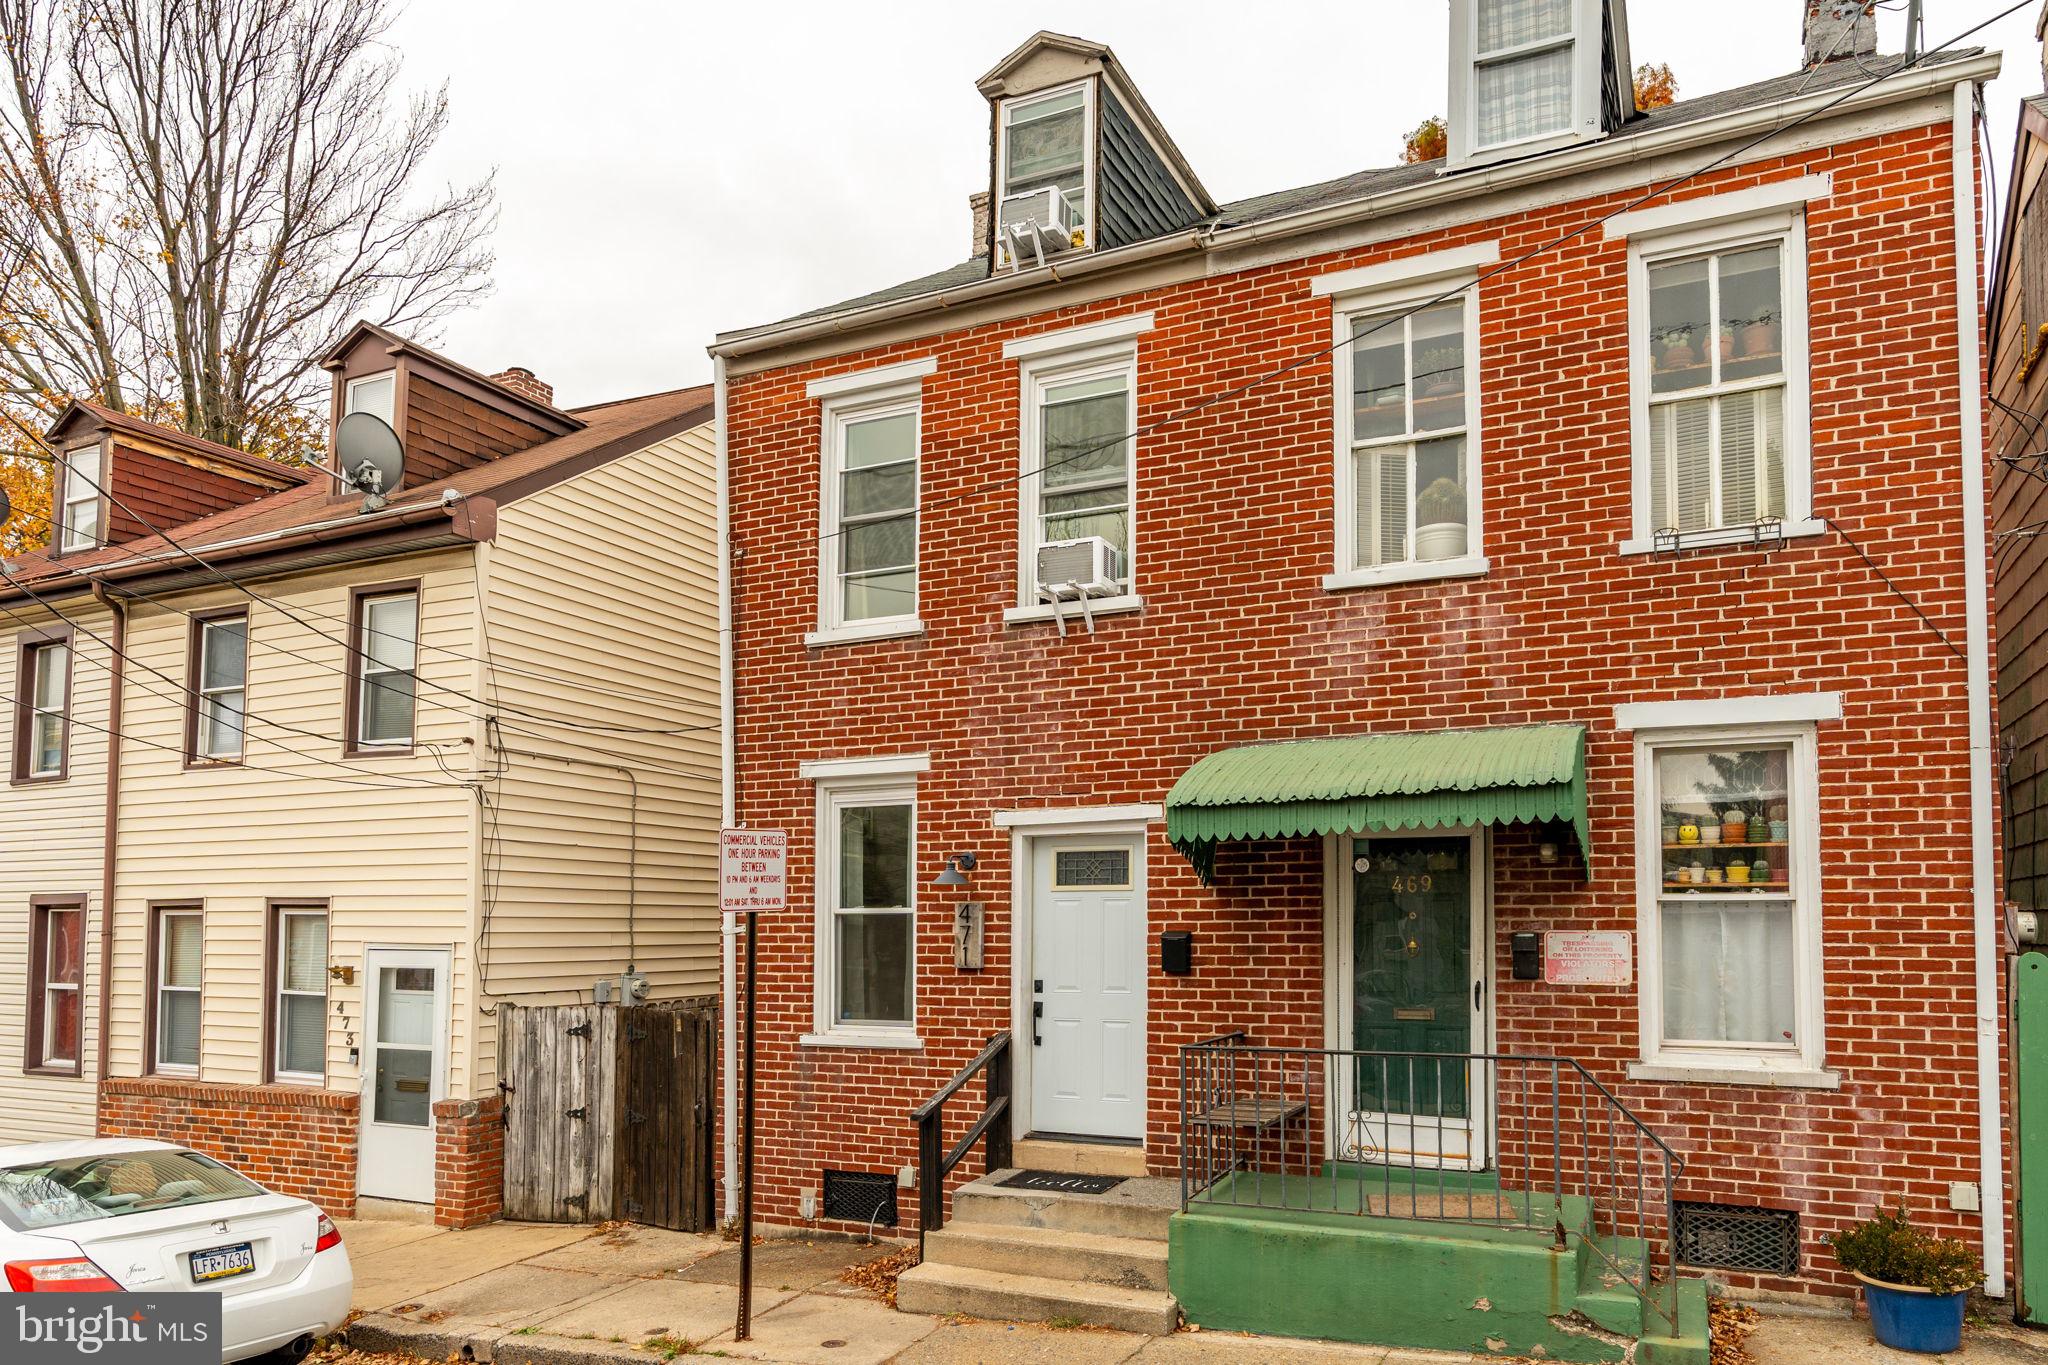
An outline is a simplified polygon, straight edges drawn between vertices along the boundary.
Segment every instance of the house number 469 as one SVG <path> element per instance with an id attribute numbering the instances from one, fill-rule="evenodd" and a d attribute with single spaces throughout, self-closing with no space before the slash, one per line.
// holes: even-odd
<path id="1" fill-rule="evenodd" d="M 1390 889 L 1396 892 L 1426 892 L 1432 889 L 1432 877 L 1427 874 L 1412 874 L 1407 876 L 1395 875 L 1390 880 Z"/>

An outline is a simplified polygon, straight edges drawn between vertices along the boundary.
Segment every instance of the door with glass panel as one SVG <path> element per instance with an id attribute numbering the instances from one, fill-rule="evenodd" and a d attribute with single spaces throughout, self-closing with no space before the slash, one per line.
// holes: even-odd
<path id="1" fill-rule="evenodd" d="M 1035 839 L 1031 861 L 1031 977 L 1033 1012 L 1030 1129 L 1038 1134 L 1140 1140 L 1145 1133 L 1146 917 L 1142 857 L 1134 837 Z"/>
<path id="2" fill-rule="evenodd" d="M 446 950 L 366 949 L 365 1038 L 359 1153 L 358 1193 L 365 1196 L 429 1203 L 434 1199 L 434 1144 L 432 1105 L 445 1095 L 449 954 Z"/>
<path id="3" fill-rule="evenodd" d="M 1476 1167 L 1482 1164 L 1485 1103 L 1469 1053 L 1483 1050 L 1483 912 L 1478 835 L 1465 834 L 1360 838 L 1349 841 L 1349 914 L 1341 927 L 1348 980 L 1341 982 L 1350 1024 L 1347 1045 L 1358 1053 L 1339 1078 L 1347 1091 L 1339 1154 L 1346 1159 L 1400 1165 Z"/>

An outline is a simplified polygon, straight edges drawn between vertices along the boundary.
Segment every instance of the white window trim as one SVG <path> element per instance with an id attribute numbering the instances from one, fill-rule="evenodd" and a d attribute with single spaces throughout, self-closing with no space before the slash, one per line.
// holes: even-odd
<path id="1" fill-rule="evenodd" d="M 398 395 L 397 390 L 397 373 L 395 368 L 366 375 L 347 381 L 344 388 L 343 415 L 350 415 L 359 410 L 356 405 L 355 396 L 358 389 L 366 385 L 389 380 L 392 386 L 392 416 L 385 419 L 382 413 L 371 413 L 396 428 Z"/>
<path id="2" fill-rule="evenodd" d="M 910 777 L 930 771 L 931 759 L 925 752 L 837 759 L 807 760 L 799 762 L 799 777 L 804 780 L 816 781 L 865 778 Z"/>
<path id="3" fill-rule="evenodd" d="M 1397 286 L 1332 293 L 1333 510 L 1330 572 L 1321 581 L 1327 590 L 1485 575 L 1491 567 L 1486 554 L 1482 446 L 1482 408 L 1478 276 L 1470 266 L 1454 272 L 1418 275 Z M 1354 566 L 1356 506 L 1351 368 L 1353 361 L 1351 331 L 1356 318 L 1449 299 L 1455 293 L 1463 303 L 1466 389 L 1465 453 L 1468 553 L 1453 559 Z"/>
<path id="4" fill-rule="evenodd" d="M 917 958 L 918 820 L 917 786 L 913 777 L 850 777 L 818 781 L 815 793 L 815 893 L 813 992 L 813 1029 L 799 1039 L 802 1045 L 918 1049 L 924 1046 L 916 1027 L 919 990 Z M 844 806 L 906 804 L 911 807 L 907 886 L 910 927 L 910 1019 L 901 1025 L 836 1023 L 836 968 L 838 876 L 837 813 Z"/>
<path id="5" fill-rule="evenodd" d="M 1814 518 L 1812 506 L 1810 404 L 1810 337 L 1807 292 L 1808 263 L 1803 210 L 1792 208 L 1732 220 L 1717 218 L 1703 226 L 1687 226 L 1657 233 L 1637 232 L 1628 238 L 1628 303 L 1631 449 L 1631 536 L 1616 548 L 1620 554 L 1649 554 L 1658 549 L 1650 504 L 1650 454 L 1651 356 L 1647 273 L 1650 265 L 1668 258 L 1726 251 L 1776 240 L 1782 243 L 1785 466 L 1785 506 L 1781 532 L 1786 539 L 1826 533 L 1826 524 Z M 1752 526 L 1735 526 L 1685 533 L 1680 540 L 1684 549 L 1757 542 L 1757 533 Z"/>
<path id="6" fill-rule="evenodd" d="M 241 760 L 246 754 L 247 733 L 247 652 L 249 617 L 244 614 L 206 619 L 198 623 L 199 633 L 196 676 L 191 681 L 198 709 L 193 722 L 193 758 L 206 762 L 231 762 Z M 243 667 L 239 683 L 232 687 L 207 687 L 208 651 L 215 629 L 237 622 L 242 626 L 244 642 Z M 206 748 L 207 720 L 207 704 L 229 693 L 238 693 L 242 699 L 242 723 L 236 730 L 238 741 L 231 751 L 216 753 Z"/>
<path id="7" fill-rule="evenodd" d="M 1602 228 L 1607 239 L 1618 240 L 1690 228 L 1700 228 L 1728 223 L 1830 197 L 1832 189 L 1832 174 L 1823 173 L 1764 184 L 1726 193 L 1702 196 L 1619 214 L 1606 220 Z"/>
<path id="8" fill-rule="evenodd" d="M 1102 831 L 1144 834 L 1144 826 L 1164 821 L 1164 806 L 1154 803 L 1091 807 L 1057 807 L 1022 809 L 1000 809 L 993 812 L 992 822 L 996 828 L 1030 831 L 1075 832 L 1086 826 L 1092 833 Z"/>
<path id="9" fill-rule="evenodd" d="M 1040 395 L 1051 386 L 1119 375 L 1125 380 L 1129 437 L 1124 441 L 1129 520 L 1125 562 L 1129 591 L 1088 603 L 1092 615 L 1138 610 L 1143 604 L 1137 590 L 1139 567 L 1139 494 L 1137 464 L 1138 378 L 1136 345 L 1120 341 L 1107 344 L 1074 344 L 1037 354 L 1019 364 L 1019 448 L 1017 605 L 1003 613 L 1006 624 L 1054 619 L 1054 604 L 1038 601 L 1034 571 L 1038 546 L 1042 480 L 1040 461 Z M 1062 615 L 1081 616 L 1080 603 L 1060 604 Z"/>
<path id="10" fill-rule="evenodd" d="M 421 589 L 407 588 L 396 591 L 365 595 L 356 600 L 357 629 L 360 646 L 354 683 L 356 690 L 353 747 L 359 751 L 408 749 L 415 745 L 418 732 L 418 686 L 421 640 L 425 623 Z M 369 722 L 371 689 L 378 679 L 395 675 L 407 675 L 415 677 L 413 711 L 407 732 L 403 737 L 371 739 L 364 732 Z M 377 604 L 410 598 L 414 606 L 413 644 L 414 662 L 411 668 L 392 667 L 375 659 L 370 641 L 373 634 L 390 636 L 391 632 L 376 630 L 371 624 L 372 610 Z"/>
<path id="11" fill-rule="evenodd" d="M 992 221 L 999 221 L 1000 208 L 1008 184 L 1007 133 L 1013 111 L 1078 89 L 1083 93 L 1082 158 L 1082 191 L 1085 240 L 1082 249 L 1092 248 L 1098 240 L 1095 190 L 1097 173 L 1098 114 L 1096 80 L 1084 79 L 1014 97 L 1007 97 L 999 101 L 995 142 L 995 176 L 990 210 Z"/>
<path id="12" fill-rule="evenodd" d="M 61 552 L 76 552 L 98 548 L 104 536 L 104 508 L 101 486 L 108 483 L 104 444 L 97 440 L 66 449 L 64 456 L 64 503 L 57 511 L 57 524 L 61 533 Z M 92 535 L 77 537 L 71 527 L 70 508 L 88 503 L 94 506 Z M 89 452 L 95 457 L 96 467 L 92 481 L 82 480 L 75 472 L 75 461 Z"/>
<path id="13" fill-rule="evenodd" d="M 323 923 L 323 937 L 328 939 L 331 948 L 331 919 L 327 910 L 308 906 L 301 908 L 283 907 L 276 911 L 278 923 L 275 947 L 277 959 L 273 967 L 275 987 L 269 1007 L 272 1014 L 272 1075 L 280 1083 L 319 1085 L 325 1084 L 325 1070 L 316 1073 L 288 1070 L 282 1064 L 284 1052 L 284 1000 L 289 996 L 321 999 L 324 1024 L 326 997 L 325 988 L 318 992 L 290 990 L 286 986 L 289 944 L 288 921 L 294 918 L 319 918 Z"/>
<path id="14" fill-rule="evenodd" d="M 1840 1079 L 1825 1067 L 1825 974 L 1823 957 L 1817 737 L 1810 721 L 1638 730 L 1634 745 L 1636 804 L 1634 846 L 1637 881 L 1639 1059 L 1627 1067 L 1631 1079 L 1835 1088 Z M 1791 824 L 1794 840 L 1789 863 L 1797 893 L 1794 899 L 1795 986 L 1794 1019 L 1798 1034 L 1798 1050 L 1666 1045 L 1662 1036 L 1661 923 L 1662 860 L 1647 851 L 1661 847 L 1661 823 L 1654 757 L 1661 749 L 1790 743 L 1788 770 Z"/>
<path id="15" fill-rule="evenodd" d="M 1124 317 L 1014 339 L 1004 344 L 1002 357 L 1006 360 L 1034 358 L 1135 339 L 1155 328 L 1155 313 L 1145 312 Z"/>
<path id="16" fill-rule="evenodd" d="M 1404 257 L 1370 266 L 1327 273 L 1309 280 L 1311 297 L 1341 296 L 1433 281 L 1439 282 L 1440 289 L 1448 286 L 1441 283 L 1472 274 L 1500 262 L 1500 242 L 1496 240 Z"/>
<path id="17" fill-rule="evenodd" d="M 911 360 L 828 377 L 812 381 L 807 385 L 806 396 L 813 401 L 905 385 L 921 390 L 917 382 L 936 373 L 938 363 L 936 357 L 927 356 Z"/>
<path id="18" fill-rule="evenodd" d="M 41 1028 L 42 1056 L 36 1065 L 48 1068 L 82 1067 L 84 1046 L 83 983 L 84 974 L 86 911 L 85 903 L 81 901 L 73 904 L 32 905 L 32 912 L 42 915 L 43 952 L 40 973 L 43 982 L 42 997 L 35 1007 L 42 1011 Z M 53 928 L 59 915 L 76 915 L 79 929 L 79 980 L 58 981 L 52 967 L 58 938 Z M 57 1056 L 52 1049 L 56 1031 L 52 1026 L 52 993 L 69 994 L 71 1007 L 78 1011 L 77 1056 Z"/>
<path id="19" fill-rule="evenodd" d="M 196 1063 L 173 1063 L 164 1060 L 165 1031 L 162 1026 L 161 998 L 167 992 L 192 994 L 199 999 L 201 1008 L 199 1046 L 200 1059 L 204 1060 L 204 1015 L 205 925 L 203 911 L 195 909 L 165 910 L 158 912 L 156 942 L 151 949 L 156 956 L 154 975 L 155 994 L 147 1006 L 153 1012 L 151 1069 L 154 1073 L 182 1077 L 198 1076 L 200 1066 Z M 180 918 L 191 918 L 199 923 L 201 938 L 200 984 L 196 986 L 172 986 L 167 984 L 168 964 L 167 948 L 171 921 Z"/>
<path id="20" fill-rule="evenodd" d="M 923 424 L 921 382 L 915 378 L 845 390 L 821 403 L 821 415 L 817 629 L 803 637 L 808 647 L 924 634 L 918 608 L 922 588 L 920 503 L 923 471 Z M 913 602 L 910 612 L 849 622 L 842 620 L 841 582 L 838 570 L 840 543 L 839 503 L 845 431 L 850 424 L 863 419 L 908 414 L 913 420 L 912 542 Z"/>
<path id="21" fill-rule="evenodd" d="M 1620 731 L 1770 724 L 1787 724 L 1841 720 L 1843 713 L 1842 694 L 1837 692 L 1808 693 L 1618 704 L 1614 709 L 1615 726 Z"/>
<path id="22" fill-rule="evenodd" d="M 1573 0 L 1573 31 L 1569 40 L 1573 53 L 1572 118 L 1564 130 L 1482 147 L 1473 142 L 1478 126 L 1474 71 L 1476 63 L 1477 0 L 1452 0 L 1450 30 L 1450 97 L 1447 124 L 1447 170 L 1531 155 L 1603 136 L 1601 125 L 1602 64 L 1605 58 L 1602 30 L 1602 0 Z"/>

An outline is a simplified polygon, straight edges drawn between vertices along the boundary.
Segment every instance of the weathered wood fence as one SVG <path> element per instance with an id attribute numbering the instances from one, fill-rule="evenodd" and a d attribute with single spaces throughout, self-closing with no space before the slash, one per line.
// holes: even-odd
<path id="1" fill-rule="evenodd" d="M 707 1230 L 714 1221 L 713 1158 L 716 1015 L 710 1008 L 581 1004 L 499 1007 L 500 1072 L 506 1089 L 505 1218 L 545 1222 L 596 1222 L 616 1218 L 685 1231 Z"/>

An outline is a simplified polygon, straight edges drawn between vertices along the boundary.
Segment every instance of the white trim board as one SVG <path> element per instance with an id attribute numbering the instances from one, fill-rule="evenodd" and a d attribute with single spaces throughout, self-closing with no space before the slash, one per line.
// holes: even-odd
<path id="1" fill-rule="evenodd" d="M 1500 243 L 1496 240 L 1405 257 L 1373 265 L 1316 276 L 1309 281 L 1311 295 L 1317 297 L 1334 296 L 1467 274 L 1498 263 L 1500 259 Z"/>
<path id="2" fill-rule="evenodd" d="M 1031 831 L 1048 830 L 1057 831 L 1079 825 L 1122 825 L 1138 827 L 1164 820 L 1163 805 L 1142 803 L 1093 807 L 1068 807 L 1025 809 L 998 809 L 991 815 L 995 828 Z"/>
<path id="3" fill-rule="evenodd" d="M 890 777 L 921 774 L 930 770 L 931 758 L 926 752 L 841 759 L 806 760 L 799 763 L 799 777 L 804 780 L 824 780 L 869 777 Z"/>
<path id="4" fill-rule="evenodd" d="M 1615 729 L 1622 731 L 1740 725 L 1763 725 L 1841 720 L 1843 712 L 1841 694 L 1837 692 L 1818 692 L 1805 694 L 1618 704 L 1614 709 Z"/>
<path id="5" fill-rule="evenodd" d="M 1647 235 L 1672 229 L 1700 227 L 1745 218 L 1772 210 L 1797 206 L 1831 196 L 1831 175 L 1823 173 L 1763 184 L 1737 191 L 1698 197 L 1616 215 L 1605 222 L 1603 235 L 1610 240 Z"/>
<path id="6" fill-rule="evenodd" d="M 807 397 L 813 400 L 902 384 L 914 384 L 935 373 L 938 365 L 936 357 L 927 356 L 912 360 L 823 378 L 811 381 L 806 388 Z"/>
<path id="7" fill-rule="evenodd" d="M 1153 329 L 1156 315 L 1149 311 L 1122 318 L 1018 338 L 1005 343 L 1002 357 L 1007 360 L 1024 358 L 1132 339 Z"/>

